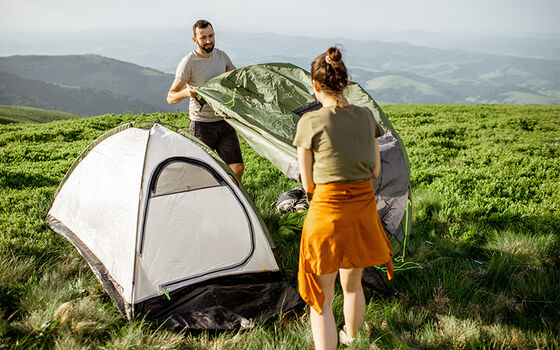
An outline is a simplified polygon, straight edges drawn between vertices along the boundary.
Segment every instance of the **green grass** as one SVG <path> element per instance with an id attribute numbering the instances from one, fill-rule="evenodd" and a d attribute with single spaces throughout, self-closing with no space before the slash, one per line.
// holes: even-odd
<path id="1" fill-rule="evenodd" d="M 56 111 L 37 108 L 29 107 L 0 105 L 0 124 L 4 124 L 24 122 L 37 123 L 45 123 L 57 120 L 76 118 L 77 116 L 73 114 L 60 111 Z"/>
<path id="2" fill-rule="evenodd" d="M 353 349 L 519 349 L 552 349 L 560 347 L 560 241 L 560 107 L 538 106 L 472 105 L 395 105 L 383 107 L 406 145 L 412 169 L 411 180 L 414 207 L 412 236 L 407 241 L 407 260 L 421 264 L 423 268 L 397 272 L 391 284 L 399 291 L 397 296 L 386 300 L 367 290 L 368 303 L 365 323 Z M 186 128 L 186 114 L 114 115 L 58 121 L 46 124 L 12 123 L 0 127 L 0 348 L 88 349 L 103 348 L 134 349 L 311 349 L 312 343 L 307 310 L 292 312 L 247 331 L 215 332 L 175 332 L 139 319 L 129 323 L 122 317 L 85 262 L 65 239 L 50 230 L 43 221 L 53 194 L 69 166 L 90 142 L 110 128 L 134 120 L 160 120 Z M 296 286 L 299 234 L 283 221 L 271 205 L 280 193 L 297 186 L 242 142 L 246 166 L 244 184 L 263 216 L 277 244 L 276 257 L 291 283 Z M 334 306 L 338 324 L 342 324 L 342 297 L 338 286 Z"/>

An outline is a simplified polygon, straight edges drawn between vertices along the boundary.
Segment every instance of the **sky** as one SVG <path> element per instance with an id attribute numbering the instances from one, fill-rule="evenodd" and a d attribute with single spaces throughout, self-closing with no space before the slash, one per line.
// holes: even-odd
<path id="1" fill-rule="evenodd" d="M 266 32 L 310 36 L 331 36 L 358 37 L 371 32 L 396 32 L 412 30 L 421 30 L 434 32 L 501 33 L 521 34 L 526 33 L 560 34 L 560 0 L 346 0 L 342 1 L 328 0 L 313 1 L 295 0 L 279 0 L 275 1 L 255 0 L 236 1 L 232 0 L 201 0 L 197 1 L 181 0 L 97 0 L 93 1 L 75 0 L 0 0 L 0 34 L 16 31 L 66 31 L 132 28 L 190 27 L 199 18 L 208 19 L 215 27 L 252 32 Z"/>

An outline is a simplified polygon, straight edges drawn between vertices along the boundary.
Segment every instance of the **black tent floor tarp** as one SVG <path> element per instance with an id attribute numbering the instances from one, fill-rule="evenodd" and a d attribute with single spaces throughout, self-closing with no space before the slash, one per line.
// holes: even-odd
<path id="1" fill-rule="evenodd" d="M 303 303 L 298 293 L 285 280 L 280 272 L 264 272 L 250 274 L 234 275 L 217 278 L 184 287 L 169 293 L 169 298 L 161 296 L 136 304 L 135 309 L 142 314 L 148 310 L 146 318 L 179 330 L 186 328 L 193 330 L 212 329 L 219 330 L 246 329 L 272 318 Z"/>

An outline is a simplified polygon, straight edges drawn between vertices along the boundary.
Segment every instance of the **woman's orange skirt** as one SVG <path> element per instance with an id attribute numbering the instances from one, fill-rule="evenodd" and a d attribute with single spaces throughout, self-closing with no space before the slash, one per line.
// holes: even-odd
<path id="1" fill-rule="evenodd" d="M 300 248 L 298 278 L 299 292 L 303 300 L 321 314 L 325 297 L 318 283 L 316 276 L 337 272 L 341 268 L 363 268 L 383 264 L 387 265 L 388 278 L 391 279 L 393 273 L 391 245 L 385 233 L 376 209 L 376 202 L 371 180 L 358 183 L 339 183 L 317 184 L 303 227 Z"/>

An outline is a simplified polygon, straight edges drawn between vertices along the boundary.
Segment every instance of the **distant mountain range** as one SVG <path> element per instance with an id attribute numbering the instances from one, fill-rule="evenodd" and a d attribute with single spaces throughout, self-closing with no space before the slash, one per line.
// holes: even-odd
<path id="1" fill-rule="evenodd" d="M 335 44 L 341 44 L 345 60 L 353 80 L 359 83 L 381 104 L 423 103 L 499 103 L 514 104 L 560 104 L 560 60 L 553 60 L 506 55 L 481 53 L 418 46 L 406 43 L 390 43 L 378 41 L 360 41 L 344 39 L 316 39 L 265 34 L 239 38 L 221 39 L 222 45 L 226 51 L 231 53 L 234 62 L 255 62 L 288 61 L 308 69 L 313 58 L 328 47 Z"/>
<path id="2" fill-rule="evenodd" d="M 258 63 L 277 62 L 290 62 L 307 69 L 315 56 L 331 45 L 340 44 L 352 79 L 360 84 L 381 104 L 424 103 L 463 103 L 560 104 L 560 40 L 553 37 L 519 39 L 517 47 L 515 38 L 454 39 L 450 36 L 437 36 L 433 33 L 416 33 L 415 42 L 433 45 L 433 47 L 415 45 L 404 42 L 389 42 L 370 40 L 351 40 L 344 38 L 325 39 L 262 33 L 246 33 L 222 31 L 216 28 L 217 46 L 227 52 L 237 67 Z M 168 105 L 165 100 L 177 64 L 186 53 L 194 49 L 189 28 L 147 30 L 67 33 L 63 34 L 26 34 L 0 35 L 0 54 L 20 53 L 25 54 L 64 54 L 93 53 L 97 55 L 27 56 L 0 57 L 0 71 L 20 78 L 48 83 L 51 88 L 76 90 L 89 89 L 85 95 L 91 96 L 95 102 L 83 100 L 96 108 L 85 107 L 83 112 L 67 108 L 61 110 L 81 114 L 98 113 L 110 111 L 117 113 L 127 110 L 139 112 L 186 110 L 185 102 L 177 106 Z M 8 95 L 14 101 L 29 101 L 40 96 L 27 90 L 16 93 L 6 84 L 8 74 L 0 76 L 0 103 L 4 103 Z M 61 104 L 45 101 L 40 107 Z M 106 97 L 108 103 L 98 102 Z"/>

